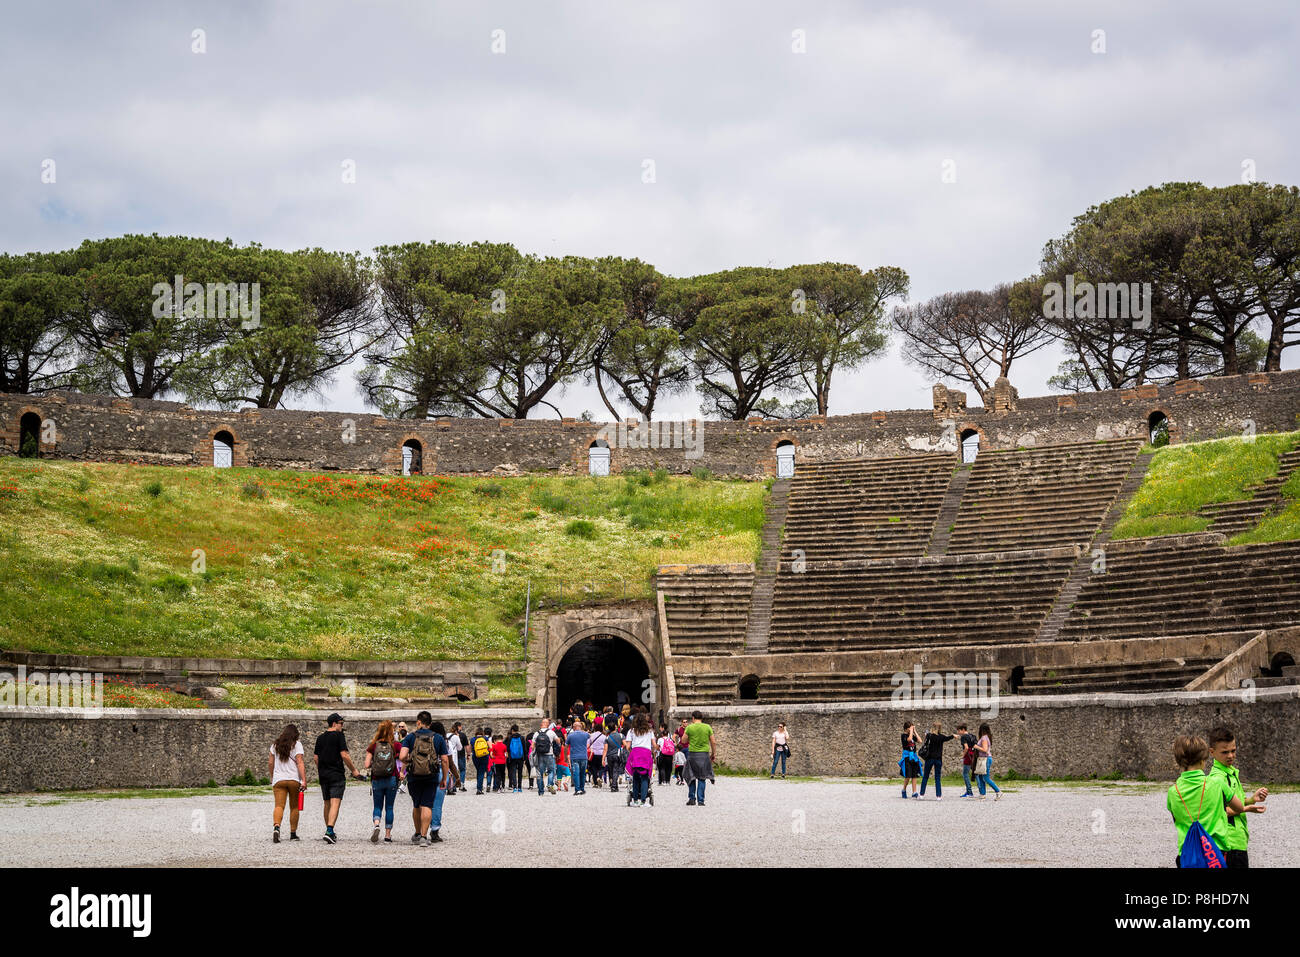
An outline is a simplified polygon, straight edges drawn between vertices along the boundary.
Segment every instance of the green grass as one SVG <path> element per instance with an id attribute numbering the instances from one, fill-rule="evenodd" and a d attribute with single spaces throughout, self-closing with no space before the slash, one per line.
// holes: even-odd
<path id="1" fill-rule="evenodd" d="M 1276 475 L 1279 455 L 1300 445 L 1300 432 L 1257 435 L 1252 441 L 1234 438 L 1167 446 L 1156 450 L 1147 475 L 1112 535 L 1113 540 L 1203 531 L 1209 527 L 1210 521 L 1195 514 L 1199 508 L 1212 503 L 1241 500 L 1249 497 L 1248 489 Z M 1253 541 L 1272 541 L 1300 537 L 1300 509 L 1290 516 L 1256 531 L 1265 537 L 1249 538 Z M 1290 480 L 1284 488 L 1290 488 L 1293 500 L 1300 496 L 1300 486 L 1293 488 Z"/>
<path id="2" fill-rule="evenodd" d="M 1230 539 L 1230 544 L 1245 544 L 1300 539 L 1300 471 L 1296 471 L 1280 488 L 1281 500 L 1279 508 L 1268 513 L 1255 528 L 1239 534 Z"/>
<path id="3" fill-rule="evenodd" d="M 262 658 L 508 660 L 522 656 L 520 629 L 527 581 L 532 580 L 533 599 L 580 595 L 578 583 L 625 580 L 629 597 L 650 598 L 650 578 L 657 564 L 750 562 L 758 556 L 767 483 L 645 473 L 627 477 L 411 478 L 76 463 L 5 457 L 0 469 L 0 649 L 53 653 Z M 564 533 L 580 521 L 583 533 Z"/>

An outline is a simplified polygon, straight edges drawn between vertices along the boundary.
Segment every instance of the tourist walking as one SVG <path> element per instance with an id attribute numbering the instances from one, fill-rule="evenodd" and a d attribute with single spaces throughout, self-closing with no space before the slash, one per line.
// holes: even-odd
<path id="1" fill-rule="evenodd" d="M 300 840 L 297 834 L 300 812 L 300 796 L 307 788 L 307 779 L 303 746 L 299 738 L 299 730 L 295 724 L 287 724 L 270 748 L 269 769 L 274 799 L 273 824 L 273 843 L 280 843 L 281 826 L 286 804 L 290 811 L 290 841 Z"/>
<path id="2" fill-rule="evenodd" d="M 787 759 L 790 752 L 790 737 L 784 723 L 778 723 L 778 728 L 772 735 L 772 764 L 769 778 L 775 778 L 778 759 L 780 763 L 782 779 L 786 778 L 786 771 Z"/>
<path id="3" fill-rule="evenodd" d="M 936 720 L 927 734 L 918 755 L 923 761 L 923 773 L 920 788 L 920 796 L 924 798 L 931 771 L 934 771 L 936 800 L 942 800 L 942 782 L 943 746 L 946 742 L 954 739 L 955 735 L 942 733 L 942 722 Z"/>
<path id="4" fill-rule="evenodd" d="M 550 720 L 542 718 L 539 730 L 532 737 L 531 745 L 536 767 L 537 792 L 540 797 L 548 792 L 554 794 L 556 789 L 555 784 L 555 752 L 558 746 L 558 739 L 550 729 Z"/>
<path id="5" fill-rule="evenodd" d="M 1221 846 L 1225 853 L 1227 868 L 1249 868 L 1247 814 L 1266 812 L 1265 802 L 1269 793 L 1267 787 L 1261 787 L 1248 795 L 1244 793 L 1236 763 L 1238 748 L 1234 733 L 1225 726 L 1218 726 L 1210 732 L 1208 742 L 1213 760 L 1210 775 L 1222 778 L 1225 796 L 1230 796 L 1241 802 L 1244 810 L 1240 813 L 1228 810 Z"/>
<path id="6" fill-rule="evenodd" d="M 522 793 L 522 782 L 524 767 L 527 757 L 527 748 L 526 741 L 520 733 L 517 725 L 512 725 L 505 741 L 507 750 L 509 786 L 512 793 Z"/>
<path id="7" fill-rule="evenodd" d="M 559 746 L 556 758 L 556 786 L 557 790 L 569 791 L 569 782 L 571 778 L 570 757 L 570 750 L 567 735 Z"/>
<path id="8" fill-rule="evenodd" d="M 901 738 L 902 755 L 899 761 L 900 774 L 904 779 L 901 797 L 908 798 L 907 790 L 910 783 L 912 790 L 912 798 L 919 798 L 917 791 L 919 779 L 921 772 L 921 764 L 917 751 L 920 741 L 913 722 L 907 721 L 903 727 Z"/>
<path id="9" fill-rule="evenodd" d="M 694 711 L 691 716 L 691 723 L 686 726 L 685 731 L 687 750 L 684 774 L 688 787 L 688 799 L 687 806 L 705 806 L 705 782 L 714 783 L 713 763 L 716 752 L 712 728 L 704 722 L 702 712 Z"/>
<path id="10" fill-rule="evenodd" d="M 999 800 L 1001 792 L 991 776 L 991 731 L 988 723 L 981 723 L 979 730 L 979 737 L 976 744 L 975 773 L 981 798 L 986 797 L 986 786 L 995 792 L 995 801 Z"/>
<path id="11" fill-rule="evenodd" d="M 394 809 L 400 775 L 398 768 L 401 739 L 397 738 L 395 724 L 390 720 L 382 720 L 367 747 L 364 763 L 365 768 L 369 771 L 373 804 L 373 824 L 371 843 L 378 843 L 382 816 L 385 833 L 384 843 L 392 843 L 391 834 L 394 822 Z"/>
<path id="12" fill-rule="evenodd" d="M 590 734 L 585 730 L 584 721 L 575 721 L 574 727 L 565 738 L 569 748 L 569 754 L 570 766 L 574 784 L 574 796 L 585 794 L 586 777 L 590 739 Z"/>
<path id="13" fill-rule="evenodd" d="M 463 779 L 463 744 L 460 739 L 460 735 L 454 731 L 445 736 L 449 759 L 449 766 L 454 780 L 448 788 L 448 795 L 454 795 L 457 791 L 462 789 Z"/>
<path id="14" fill-rule="evenodd" d="M 1178 849 L 1175 859 L 1175 867 L 1198 866 L 1217 868 L 1226 866 L 1226 858 L 1222 849 L 1226 833 L 1228 813 L 1245 814 L 1245 806 L 1239 798 L 1229 792 L 1226 775 L 1205 774 L 1204 767 L 1210 755 L 1210 748 L 1204 738 L 1182 735 L 1175 740 L 1173 749 L 1175 761 L 1181 773 L 1167 793 L 1166 806 L 1174 821 L 1177 833 Z M 1195 823 L 1200 825 L 1202 841 L 1188 841 L 1188 835 Z"/>
<path id="15" fill-rule="evenodd" d="M 594 787 L 599 788 L 603 787 L 604 771 L 604 758 L 606 747 L 606 737 L 601 724 L 598 720 L 592 731 L 588 746 L 588 774 Z"/>
<path id="16" fill-rule="evenodd" d="M 483 795 L 485 779 L 490 775 L 492 742 L 490 728 L 486 729 L 480 727 L 476 729 L 475 733 L 470 743 L 476 774 L 476 795 Z"/>
<path id="17" fill-rule="evenodd" d="M 429 711 L 421 711 L 417 717 L 417 728 L 401 742 L 400 759 L 407 764 L 407 783 L 413 806 L 413 820 L 415 828 L 412 844 L 424 847 L 443 840 L 439 833 L 441 822 L 443 800 L 451 780 L 450 761 L 442 725 L 433 722 Z"/>
<path id="18" fill-rule="evenodd" d="M 623 774 L 625 757 L 624 744 L 625 736 L 616 726 L 606 734 L 606 764 L 609 783 L 609 789 L 613 792 L 617 792 L 619 781 Z"/>
<path id="19" fill-rule="evenodd" d="M 327 730 L 317 737 L 314 749 L 314 757 L 323 798 L 323 814 L 326 831 L 323 840 L 330 845 L 338 843 L 334 828 L 346 787 L 345 766 L 354 778 L 361 779 L 361 775 L 350 757 L 343 729 L 344 721 L 338 713 L 331 713 L 327 719 Z"/>
<path id="20" fill-rule="evenodd" d="M 459 782 L 459 791 L 468 792 L 466 781 L 467 755 L 469 741 L 461 722 L 454 722 L 452 729 L 452 736 L 458 740 L 458 747 L 456 751 L 457 759 L 457 770 Z"/>
<path id="21" fill-rule="evenodd" d="M 672 738 L 668 733 L 666 726 L 661 725 L 657 745 L 658 784 L 667 785 L 672 780 L 673 766 L 673 760 L 676 753 L 676 748 Z"/>
<path id="22" fill-rule="evenodd" d="M 493 774 L 492 792 L 504 792 L 506 782 L 507 752 L 506 746 L 502 735 L 496 733 L 493 737 L 491 753 L 491 762 Z"/>
<path id="23" fill-rule="evenodd" d="M 977 738 L 968 731 L 967 727 L 964 723 L 958 725 L 956 729 L 962 749 L 962 771 L 965 789 L 962 797 L 972 797 L 972 774 L 977 753 L 975 749 Z"/>
<path id="24" fill-rule="evenodd" d="M 627 767 L 631 777 L 630 805 L 635 806 L 645 806 L 649 793 L 651 772 L 655 757 L 655 736 L 651 728 L 649 717 L 643 713 L 638 713 L 634 721 L 627 739 L 628 752 Z"/>

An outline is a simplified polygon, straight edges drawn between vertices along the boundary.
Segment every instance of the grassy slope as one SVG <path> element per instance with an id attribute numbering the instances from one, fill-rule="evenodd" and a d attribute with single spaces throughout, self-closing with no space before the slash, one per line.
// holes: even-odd
<path id="1" fill-rule="evenodd" d="M 5 458 L 0 466 L 0 648 L 46 652 L 294 658 L 413 659 L 518 658 L 526 581 L 532 577 L 535 596 L 563 581 L 626 579 L 632 594 L 649 596 L 648 578 L 657 562 L 753 562 L 758 552 L 766 485 L 646 474 L 625 477 L 425 478 L 401 479 L 243 469 L 222 470 L 72 463 Z M 206 571 L 192 572 L 193 550 L 204 550 Z M 504 563 L 494 572 L 493 551 L 504 550 Z"/>
<path id="2" fill-rule="evenodd" d="M 1142 486 L 1129 504 L 1112 537 L 1119 539 L 1202 531 L 1209 527 L 1209 520 L 1195 515 L 1201 505 L 1249 498 L 1248 488 L 1277 474 L 1278 456 L 1300 444 L 1300 432 L 1256 436 L 1253 441 L 1235 438 L 1168 446 L 1157 450 Z M 1259 527 L 1233 541 L 1273 541 L 1300 537 L 1300 511 L 1293 503 L 1288 517 L 1266 519 Z M 1284 486 L 1284 494 L 1300 500 L 1300 484 L 1293 479 Z"/>

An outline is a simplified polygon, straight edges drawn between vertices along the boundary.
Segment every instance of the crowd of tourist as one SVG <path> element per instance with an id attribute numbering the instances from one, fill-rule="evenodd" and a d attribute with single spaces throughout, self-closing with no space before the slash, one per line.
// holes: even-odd
<path id="1" fill-rule="evenodd" d="M 713 731 L 698 711 L 672 729 L 662 721 L 656 726 L 645 706 L 606 707 L 599 713 L 589 703 L 575 702 L 566 720 L 541 719 L 537 729 L 524 734 L 515 723 L 505 732 L 481 725 L 470 732 L 458 721 L 449 730 L 424 710 L 417 716 L 415 731 L 390 720 L 380 721 L 369 741 L 360 768 L 351 758 L 344 732 L 344 718 L 335 712 L 327 718 L 327 730 L 316 739 L 314 757 L 321 791 L 326 843 L 337 843 L 335 827 L 348 776 L 370 780 L 373 809 L 371 843 L 392 843 L 396 797 L 403 791 L 411 796 L 414 833 L 410 843 L 423 846 L 439 842 L 444 798 L 469 791 L 469 771 L 472 763 L 476 795 L 507 792 L 516 793 L 535 789 L 539 797 L 561 794 L 585 795 L 589 787 L 614 792 L 627 788 L 629 807 L 653 805 L 652 776 L 661 785 L 673 784 L 687 788 L 687 805 L 704 807 L 706 784 L 715 782 L 713 763 L 716 753 Z M 287 724 L 270 749 L 268 766 L 274 795 L 273 841 L 279 844 L 285 809 L 290 811 L 290 840 L 299 840 L 298 826 L 307 784 L 305 753 L 297 726 Z"/>

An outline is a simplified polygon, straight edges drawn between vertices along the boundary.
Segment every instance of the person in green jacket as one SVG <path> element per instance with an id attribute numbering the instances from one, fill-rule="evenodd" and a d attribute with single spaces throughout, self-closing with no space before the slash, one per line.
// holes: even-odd
<path id="1" fill-rule="evenodd" d="M 1228 792 L 1226 780 L 1222 777 L 1206 775 L 1204 768 L 1210 756 L 1209 746 L 1204 738 L 1184 735 L 1175 739 L 1174 756 L 1181 773 L 1167 793 L 1167 805 L 1176 826 L 1178 840 L 1175 864 L 1181 867 L 1180 858 L 1187 833 L 1194 821 L 1198 821 L 1210 837 L 1222 850 L 1227 828 L 1227 810 L 1242 814 L 1244 807 L 1243 803 Z"/>
<path id="2" fill-rule="evenodd" d="M 1258 788 L 1250 795 L 1245 794 L 1241 785 L 1239 771 L 1235 765 L 1237 745 L 1233 731 L 1225 726 L 1220 726 L 1210 731 L 1209 740 L 1213 763 L 1210 773 L 1211 777 L 1222 777 L 1225 782 L 1225 792 L 1240 801 L 1244 807 L 1244 813 L 1228 812 L 1224 837 L 1221 846 L 1225 852 L 1227 867 L 1232 868 L 1248 868 L 1248 834 L 1248 813 L 1262 813 L 1266 811 L 1265 803 L 1269 790 L 1265 787 Z"/>

